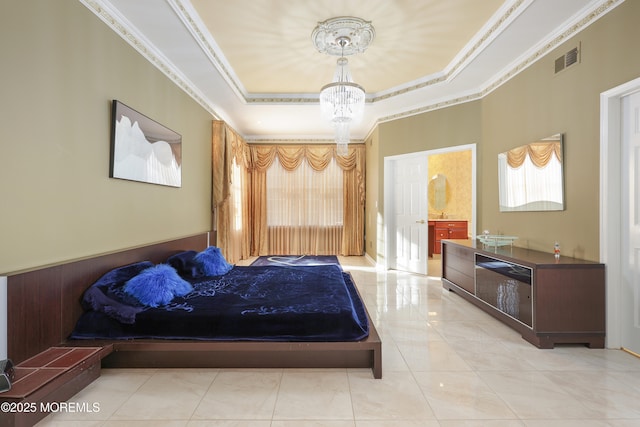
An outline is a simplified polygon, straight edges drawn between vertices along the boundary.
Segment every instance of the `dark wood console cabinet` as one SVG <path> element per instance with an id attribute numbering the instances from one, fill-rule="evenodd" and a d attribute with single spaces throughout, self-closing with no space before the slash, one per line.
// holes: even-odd
<path id="1" fill-rule="evenodd" d="M 603 264 L 562 256 L 558 260 L 552 254 L 515 247 L 486 248 L 477 240 L 442 240 L 442 280 L 444 288 L 454 292 L 492 315 L 520 333 L 524 339 L 540 348 L 553 348 L 555 344 L 568 343 L 581 343 L 593 348 L 603 348 L 605 336 L 605 268 Z"/>

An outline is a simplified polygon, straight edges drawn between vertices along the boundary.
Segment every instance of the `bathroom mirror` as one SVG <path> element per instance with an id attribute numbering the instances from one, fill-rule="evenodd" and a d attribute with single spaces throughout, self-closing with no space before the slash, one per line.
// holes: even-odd
<path id="1" fill-rule="evenodd" d="M 444 211 L 446 208 L 451 196 L 451 191 L 449 183 L 445 175 L 441 174 L 435 174 L 430 180 L 428 186 L 428 198 L 431 208 L 438 211 Z"/>
<path id="2" fill-rule="evenodd" d="M 502 153 L 498 154 L 499 192 L 499 204 L 501 212 L 524 211 L 555 211 L 564 210 L 563 153 L 563 134 L 556 134 Z"/>

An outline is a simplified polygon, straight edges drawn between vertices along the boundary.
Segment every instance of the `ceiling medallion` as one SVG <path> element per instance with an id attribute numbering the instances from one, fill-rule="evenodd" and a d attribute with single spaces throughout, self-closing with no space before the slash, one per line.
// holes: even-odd
<path id="1" fill-rule="evenodd" d="M 347 56 L 364 52 L 374 39 L 375 33 L 374 29 L 370 22 L 356 17 L 338 17 L 328 19 L 318 24 L 312 33 L 312 41 L 317 50 L 321 53 L 337 56 Z M 340 40 L 348 40 L 348 44 L 340 43 Z"/>

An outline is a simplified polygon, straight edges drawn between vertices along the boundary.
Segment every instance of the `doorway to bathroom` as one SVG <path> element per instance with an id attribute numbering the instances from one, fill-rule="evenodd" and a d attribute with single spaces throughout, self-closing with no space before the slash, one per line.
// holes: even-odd
<path id="1" fill-rule="evenodd" d="M 434 238 L 429 236 L 429 219 L 458 219 L 464 216 L 468 223 L 467 236 L 475 238 L 476 210 L 476 144 L 464 145 L 388 157 L 384 158 L 384 185 L 385 237 L 385 267 L 419 274 L 428 274 L 429 255 L 433 250 Z M 444 175 L 449 194 L 438 196 L 446 200 L 445 209 L 437 209 L 429 204 L 429 181 L 436 175 Z"/>

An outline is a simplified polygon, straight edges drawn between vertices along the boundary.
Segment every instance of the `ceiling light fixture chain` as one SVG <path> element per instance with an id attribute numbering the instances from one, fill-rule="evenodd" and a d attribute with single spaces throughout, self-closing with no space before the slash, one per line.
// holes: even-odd
<path id="1" fill-rule="evenodd" d="M 312 40 L 318 52 L 339 56 L 333 81 L 322 88 L 319 99 L 322 112 L 335 128 L 335 137 L 338 155 L 348 155 L 348 144 L 350 140 L 350 125 L 361 120 L 364 111 L 365 97 L 365 91 L 361 86 L 353 82 L 348 66 L 348 61 L 345 56 L 364 52 L 373 40 L 375 33 L 371 22 L 353 17 L 341 17 L 330 19 L 320 23 L 312 32 Z"/>

